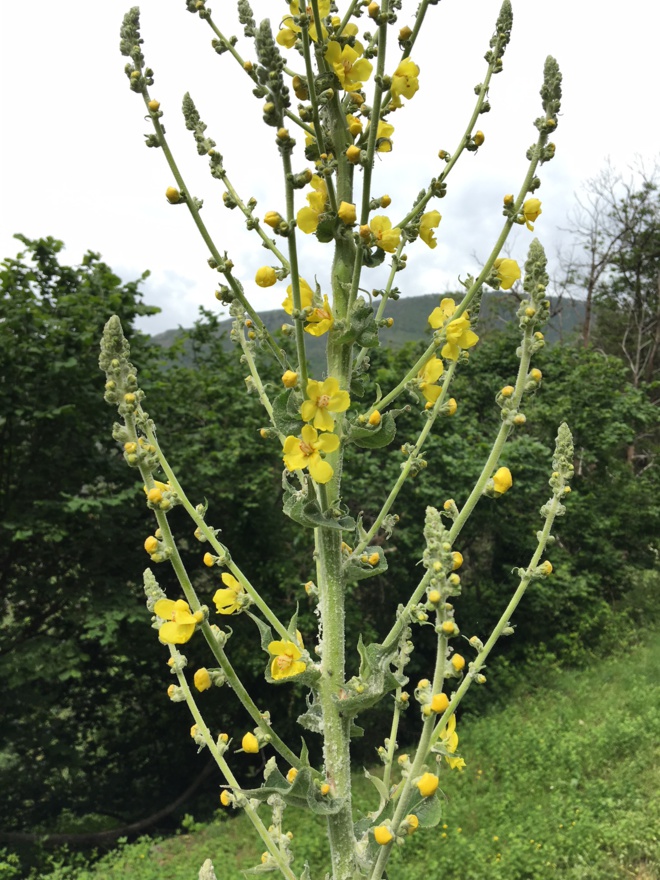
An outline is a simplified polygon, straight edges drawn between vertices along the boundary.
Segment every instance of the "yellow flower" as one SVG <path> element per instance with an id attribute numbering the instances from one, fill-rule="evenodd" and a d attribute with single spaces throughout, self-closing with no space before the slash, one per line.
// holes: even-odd
<path id="1" fill-rule="evenodd" d="M 385 846 L 391 842 L 394 838 L 389 828 L 385 825 L 379 825 L 374 830 L 374 837 L 377 843 L 382 846 Z"/>
<path id="2" fill-rule="evenodd" d="M 269 643 L 268 648 L 269 653 L 274 657 L 271 664 L 271 675 L 274 680 L 279 680 L 300 674 L 306 670 L 306 663 L 300 659 L 302 653 L 299 647 L 289 640 L 284 641 L 276 640 Z"/>
<path id="3" fill-rule="evenodd" d="M 355 91 L 361 89 L 363 82 L 369 78 L 373 69 L 372 63 L 365 59 L 360 57 L 363 53 L 363 47 L 359 42 L 355 42 L 354 47 L 347 45 L 342 48 L 338 42 L 330 40 L 325 55 L 326 59 L 333 69 L 344 91 Z"/>
<path id="4" fill-rule="evenodd" d="M 287 370 L 281 377 L 282 382 L 285 388 L 291 388 L 295 387 L 298 381 L 298 373 L 291 370 Z"/>
<path id="5" fill-rule="evenodd" d="M 536 198 L 530 198 L 525 201 L 523 205 L 522 210 L 526 225 L 529 231 L 533 231 L 534 229 L 533 224 L 542 212 L 541 207 L 541 201 Z"/>
<path id="6" fill-rule="evenodd" d="M 379 215 L 372 218 L 369 225 L 371 231 L 376 239 L 376 245 L 388 253 L 393 253 L 399 245 L 401 232 L 399 227 L 392 228 L 392 224 L 388 217 L 383 215 Z"/>
<path id="7" fill-rule="evenodd" d="M 334 417 L 330 414 L 345 412 L 350 404 L 350 397 L 348 391 L 340 390 L 338 380 L 331 376 L 322 383 L 314 380 L 308 382 L 306 392 L 308 399 L 304 401 L 301 407 L 301 414 L 303 421 L 313 423 L 314 428 L 320 431 L 334 431 Z"/>
<path id="8" fill-rule="evenodd" d="M 284 27 L 279 30 L 275 38 L 278 44 L 286 48 L 292 48 L 296 41 L 297 35 L 295 31 L 288 27 Z M 293 21 L 287 18 L 286 21 Z"/>
<path id="9" fill-rule="evenodd" d="M 166 621 L 159 629 L 158 633 L 160 641 L 166 644 L 184 644 L 192 637 L 197 623 L 201 622 L 203 616 L 201 612 L 192 613 L 188 604 L 185 600 L 160 599 L 154 606 L 154 611 L 156 615 Z"/>
<path id="10" fill-rule="evenodd" d="M 431 403 L 435 403 L 439 396 L 442 390 L 440 386 L 435 384 L 442 375 L 444 371 L 444 365 L 442 360 L 434 356 L 432 356 L 418 373 L 418 378 L 420 382 L 419 388 L 425 399 Z"/>
<path id="11" fill-rule="evenodd" d="M 438 777 L 434 774 L 427 772 L 417 781 L 416 785 L 422 797 L 429 797 L 435 794 L 438 787 L 439 781 Z"/>
<path id="12" fill-rule="evenodd" d="M 460 672 L 465 666 L 465 660 L 463 656 L 459 654 L 454 654 L 451 659 L 451 663 L 453 667 L 456 672 Z"/>
<path id="13" fill-rule="evenodd" d="M 303 278 L 299 278 L 299 283 L 301 303 L 301 309 L 309 308 L 312 304 L 313 298 L 313 293 L 307 282 Z M 282 303 L 282 307 L 287 314 L 292 315 L 294 307 L 292 286 L 290 284 L 287 288 L 287 297 Z"/>
<path id="14" fill-rule="evenodd" d="M 435 210 L 423 214 L 420 223 L 420 238 L 433 250 L 437 245 L 433 230 L 438 227 L 441 220 L 441 214 Z"/>
<path id="15" fill-rule="evenodd" d="M 470 328 L 469 315 L 465 313 L 447 325 L 446 330 L 447 341 L 441 351 L 442 357 L 451 360 L 456 360 L 460 354 L 460 350 L 470 348 L 478 342 L 479 338 Z M 433 310 L 428 320 L 433 329 L 440 329 L 453 314 L 456 308 L 454 300 L 450 298 L 445 298 L 441 302 L 439 307 Z"/>
<path id="16" fill-rule="evenodd" d="M 201 693 L 212 686 L 212 682 L 208 671 L 204 666 L 194 672 L 194 679 L 193 679 L 195 688 Z"/>
<path id="17" fill-rule="evenodd" d="M 304 425 L 301 432 L 301 438 L 290 435 L 285 439 L 283 450 L 283 458 L 286 468 L 290 471 L 307 468 L 312 478 L 319 483 L 326 483 L 332 478 L 334 471 L 330 464 L 321 459 L 321 452 L 327 453 L 336 451 L 339 447 L 340 443 L 339 437 L 332 433 L 324 433 L 320 435 L 311 425 Z"/>
<path id="18" fill-rule="evenodd" d="M 296 37 L 301 31 L 300 25 L 296 24 L 292 17 L 287 16 L 283 21 L 284 28 L 276 35 L 276 40 L 279 44 L 289 48 L 294 44 Z M 309 32 L 310 37 L 314 42 L 318 42 L 318 33 L 315 21 L 312 14 L 312 8 L 305 3 L 301 3 L 300 0 L 293 0 L 289 7 L 291 16 L 298 16 L 305 13 L 310 17 Z M 318 5 L 320 18 L 324 19 L 330 14 L 330 0 L 320 0 Z M 327 30 L 324 24 L 321 25 L 323 40 L 327 35 Z M 284 32 L 289 30 L 289 35 Z"/>
<path id="19" fill-rule="evenodd" d="M 419 88 L 418 76 L 419 72 L 419 68 L 410 58 L 406 58 L 399 64 L 392 77 L 391 92 L 395 99 L 402 96 L 410 100 Z"/>
<path id="20" fill-rule="evenodd" d="M 456 718 L 453 714 L 447 724 L 442 730 L 440 735 L 442 743 L 447 751 L 452 754 L 455 752 L 458 745 L 458 736 L 455 730 L 456 724 Z M 451 769 L 459 769 L 461 772 L 465 766 L 465 760 L 458 757 L 456 758 L 446 755 L 445 758 Z"/>
<path id="21" fill-rule="evenodd" d="M 445 323 L 454 313 L 456 306 L 454 300 L 450 298 L 443 298 L 439 306 L 434 309 L 428 318 L 428 322 L 432 328 L 436 330 L 441 328 Z"/>
<path id="22" fill-rule="evenodd" d="M 519 265 L 515 260 L 504 258 L 499 258 L 494 262 L 494 267 L 500 280 L 500 289 L 505 290 L 510 289 L 516 281 L 520 279 L 521 275 L 521 271 Z"/>
<path id="23" fill-rule="evenodd" d="M 312 314 L 308 316 L 305 331 L 314 336 L 321 336 L 330 330 L 333 325 L 334 320 L 327 295 L 324 295 L 323 306 L 314 308 Z"/>
<path id="24" fill-rule="evenodd" d="M 255 281 L 257 285 L 263 288 L 269 287 L 275 284 L 277 280 L 277 277 L 274 269 L 269 266 L 263 266 L 258 269 L 255 276 Z"/>
<path id="25" fill-rule="evenodd" d="M 226 572 L 222 574 L 222 580 L 226 587 L 218 589 L 214 595 L 212 600 L 216 605 L 217 613 L 225 615 L 231 614 L 239 611 L 241 607 L 238 599 L 242 591 L 240 583 L 230 574 Z"/>
<path id="26" fill-rule="evenodd" d="M 251 753 L 255 754 L 259 752 L 259 743 L 256 736 L 253 733 L 249 732 L 243 736 L 242 741 L 242 747 L 245 753 Z"/>
<path id="27" fill-rule="evenodd" d="M 499 494 L 503 494 L 511 488 L 512 484 L 512 476 L 510 470 L 506 467 L 500 467 L 493 476 L 493 482 L 495 491 Z"/>
<path id="28" fill-rule="evenodd" d="M 339 218 L 347 225 L 353 225 L 356 221 L 356 208 L 355 204 L 349 203 L 342 201 L 339 206 L 338 213 Z"/>
<path id="29" fill-rule="evenodd" d="M 378 124 L 376 136 L 376 152 L 388 152 L 392 151 L 392 146 L 391 137 L 395 130 L 393 125 L 381 119 Z"/>
<path id="30" fill-rule="evenodd" d="M 306 235 L 316 231 L 321 215 L 325 212 L 328 195 L 327 186 L 324 178 L 317 175 L 313 175 L 310 182 L 314 191 L 307 195 L 308 206 L 300 209 L 297 214 L 297 225 Z"/>
<path id="31" fill-rule="evenodd" d="M 461 567 L 463 563 L 463 558 L 462 554 L 458 551 L 452 551 L 452 567 L 454 572 Z"/>

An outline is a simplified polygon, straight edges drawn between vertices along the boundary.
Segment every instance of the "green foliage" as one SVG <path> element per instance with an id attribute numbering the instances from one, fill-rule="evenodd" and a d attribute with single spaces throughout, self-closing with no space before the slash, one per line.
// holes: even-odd
<path id="1" fill-rule="evenodd" d="M 544 686 L 532 693 L 529 689 L 512 698 L 507 707 L 482 718 L 459 721 L 460 751 L 468 763 L 463 773 L 443 767 L 440 784 L 444 794 L 443 819 L 433 831 L 419 830 L 393 853 L 390 875 L 398 880 L 459 876 L 468 880 L 548 880 L 622 880 L 631 876 L 656 878 L 660 857 L 660 841 L 657 834 L 660 782 L 656 751 L 660 728 L 660 639 L 656 632 L 645 645 L 581 672 L 560 672 L 546 678 Z M 161 880 L 188 880 L 199 864 L 211 857 L 222 880 L 239 880 L 241 869 L 259 861 L 259 850 L 245 846 L 249 836 L 247 816 L 222 813 L 204 829 L 163 840 L 142 839 L 106 856 L 93 869 L 50 874 L 42 880 Z M 285 811 L 284 827 L 293 831 L 302 870 L 303 859 L 309 860 L 312 876 L 324 875 L 323 819 L 302 818 L 303 814 L 293 809 Z M 377 795 L 363 775 L 353 777 L 358 809 L 373 809 Z"/>
<path id="2" fill-rule="evenodd" d="M 246 372 L 209 313 L 165 352 L 131 330 L 133 316 L 145 313 L 137 283 L 125 285 L 92 253 L 77 268 L 60 265 L 58 241 L 27 242 L 25 254 L 3 264 L 0 354 L 5 381 L 0 387 L 2 482 L 0 517 L 5 639 L 0 665 L 6 683 L 0 750 L 0 784 L 7 793 L 0 809 L 0 827 L 70 831 L 91 830 L 93 813 L 105 828 L 143 818 L 181 793 L 201 770 L 182 707 L 166 700 L 165 654 L 151 632 L 137 575 L 148 561 L 141 544 L 154 527 L 143 504 L 142 490 L 110 437 L 109 413 L 99 403 L 103 380 L 96 366 L 98 334 L 110 312 L 120 313 L 162 447 L 194 503 L 209 503 L 208 519 L 284 620 L 296 614 L 303 637 L 313 628 L 314 604 L 301 587 L 314 574 L 305 527 L 281 516 L 281 451 L 276 440 L 261 437 L 264 418 L 256 397 L 236 397 Z M 545 377 L 538 391 L 524 399 L 527 423 L 514 434 L 502 461 L 513 471 L 514 487 L 500 499 L 483 498 L 460 540 L 463 592 L 456 600 L 458 622 L 466 635 L 485 635 L 515 588 L 511 568 L 526 564 L 534 546 L 539 507 L 545 502 L 556 425 L 565 417 L 575 434 L 576 475 L 568 502 L 570 520 L 559 521 L 551 554 L 554 576 L 534 583 L 517 615 L 515 636 L 498 647 L 479 698 L 498 696 L 523 675 L 538 679 L 559 663 L 580 663 L 635 639 L 635 628 L 657 620 L 657 536 L 660 531 L 660 489 L 656 468 L 631 464 L 629 446 L 655 423 L 648 387 L 632 388 L 620 360 L 589 350 L 548 346 L 536 360 Z M 438 421 L 424 451 L 429 466 L 405 485 L 393 510 L 400 518 L 371 578 L 352 584 L 347 609 L 347 642 L 350 673 L 358 673 L 360 636 L 366 646 L 382 634 L 382 622 L 407 595 L 422 552 L 422 512 L 452 496 L 460 506 L 480 470 L 501 419 L 492 389 L 511 383 L 517 366 L 516 335 L 482 333 L 482 342 L 452 387 L 459 406 L 455 416 Z M 369 434 L 387 432 L 384 456 L 347 446 L 344 505 L 369 528 L 402 464 L 401 444 L 413 440 L 423 423 L 420 402 L 412 394 L 395 422 Z M 241 677 L 255 681 L 254 701 L 270 708 L 277 731 L 289 737 L 304 706 L 299 686 L 273 689 L 268 684 L 253 622 L 244 614 L 234 620 L 228 651 Z M 170 522 L 199 594 L 209 601 L 218 585 L 219 571 L 200 564 L 204 552 L 182 510 L 174 509 Z M 371 351 L 370 396 L 378 383 L 385 393 L 422 350 L 410 345 L 398 351 Z M 211 725 L 236 737 L 253 725 L 213 688 L 198 698 Z M 353 744 L 356 760 L 370 761 L 391 712 L 388 698 L 375 707 L 363 738 Z M 415 680 L 427 675 L 436 649 L 424 632 L 407 672 Z M 238 768 L 245 788 L 253 787 L 254 760 L 244 755 Z M 202 645 L 193 640 L 187 650 L 191 664 L 208 664 Z M 179 595 L 165 566 L 153 569 L 164 590 Z M 407 712 L 398 738 L 402 744 L 413 736 L 416 719 Z M 266 374 L 271 389 L 281 389 L 279 373 Z M 320 739 L 308 735 L 313 761 Z"/>
<path id="3" fill-rule="evenodd" d="M 137 774 L 146 773 L 148 761 L 139 706 L 146 688 L 125 692 L 126 676 L 148 681 L 147 667 L 155 660 L 152 646 L 135 658 L 129 646 L 132 628 L 143 616 L 128 561 L 139 571 L 140 557 L 128 536 L 139 533 L 143 515 L 135 507 L 136 487 L 109 437 L 109 415 L 98 408 L 97 340 L 105 320 L 115 311 L 125 319 L 136 356 L 147 364 L 151 358 L 146 339 L 130 329 L 135 317 L 156 311 L 140 303 L 139 282 L 124 283 L 90 251 L 75 268 L 59 262 L 62 243 L 50 238 L 33 241 L 18 236 L 26 249 L 15 259 L 5 260 L 0 271 L 0 464 L 0 560 L 4 639 L 0 659 L 3 687 L 3 723 L 0 737 L 2 802 L 0 824 L 5 828 L 37 825 L 64 807 L 89 813 L 101 799 L 109 812 L 125 810 L 127 796 L 144 805 L 149 796 L 148 784 L 140 794 L 128 779 L 119 789 L 115 778 L 125 742 L 134 746 Z"/>

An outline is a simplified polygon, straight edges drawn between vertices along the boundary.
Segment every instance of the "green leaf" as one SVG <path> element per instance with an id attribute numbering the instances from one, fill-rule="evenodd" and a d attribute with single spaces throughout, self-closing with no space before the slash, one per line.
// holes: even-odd
<path id="1" fill-rule="evenodd" d="M 382 249 L 377 247 L 372 250 L 363 249 L 362 261 L 364 265 L 370 268 L 376 267 L 382 264 L 385 258 L 385 251 Z"/>
<path id="2" fill-rule="evenodd" d="M 302 395 L 294 389 L 287 389 L 276 396 L 272 402 L 273 410 L 273 420 L 278 431 L 286 436 L 293 435 L 297 436 L 300 432 L 302 424 L 302 420 L 299 412 L 302 401 Z"/>
<path id="3" fill-rule="evenodd" d="M 440 821 L 443 815 L 443 804 L 436 793 L 430 797 L 421 799 L 410 806 L 409 811 L 418 817 L 420 826 L 426 828 L 435 827 Z"/>
<path id="4" fill-rule="evenodd" d="M 349 583 L 354 582 L 374 576 L 378 574 L 382 574 L 386 572 L 388 568 L 388 563 L 382 548 L 378 546 L 372 546 L 367 548 L 358 558 L 351 556 L 344 565 L 345 580 Z M 362 562 L 362 557 L 370 557 L 373 553 L 377 553 L 379 558 L 378 562 L 374 567 L 368 562 Z"/>
<path id="5" fill-rule="evenodd" d="M 378 326 L 375 319 L 372 306 L 362 297 L 358 297 L 351 311 L 350 329 L 338 337 L 337 342 L 344 344 L 355 343 L 363 347 L 375 347 L 379 346 Z"/>
<path id="6" fill-rule="evenodd" d="M 268 650 L 268 646 L 273 640 L 273 635 L 271 627 L 247 609 L 244 611 L 256 624 L 260 631 L 261 647 L 270 657 L 270 653 Z"/>
<path id="7" fill-rule="evenodd" d="M 365 426 L 351 425 L 347 440 L 363 448 L 381 448 L 387 446 L 394 440 L 396 433 L 396 424 L 394 415 L 389 411 L 383 415 L 380 423 L 377 427 Z"/>
<path id="8" fill-rule="evenodd" d="M 329 528 L 341 531 L 353 531 L 355 527 L 355 520 L 349 516 L 343 516 L 335 517 L 322 512 L 315 495 L 310 479 L 307 479 L 306 488 L 302 490 L 295 490 L 285 476 L 284 483 L 285 496 L 283 502 L 284 513 L 300 525 L 311 528 L 320 527 Z"/>
<path id="9" fill-rule="evenodd" d="M 319 242 L 326 243 L 331 241 L 335 238 L 335 234 L 337 226 L 337 217 L 333 214 L 326 214 L 319 222 L 315 234 Z"/>

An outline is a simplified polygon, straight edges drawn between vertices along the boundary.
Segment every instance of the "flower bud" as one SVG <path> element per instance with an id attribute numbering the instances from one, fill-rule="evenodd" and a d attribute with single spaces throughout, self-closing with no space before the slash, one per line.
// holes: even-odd
<path id="1" fill-rule="evenodd" d="M 398 38 L 400 42 L 404 42 L 409 40 L 412 35 L 412 31 L 410 27 L 406 26 L 401 28 L 399 32 Z"/>
<path id="2" fill-rule="evenodd" d="M 181 195 L 179 191 L 174 187 L 167 187 L 165 194 L 167 201 L 171 204 L 178 204 L 181 200 Z"/>
<path id="3" fill-rule="evenodd" d="M 417 816 L 413 814 L 408 814 L 402 824 L 402 830 L 405 830 L 408 835 L 412 835 L 419 825 L 419 820 Z"/>
<path id="4" fill-rule="evenodd" d="M 439 714 L 443 713 L 447 708 L 449 704 L 449 700 L 446 694 L 442 693 L 433 696 L 431 702 L 431 708 L 432 712 Z"/>
<path id="5" fill-rule="evenodd" d="M 437 791 L 439 780 L 436 775 L 426 772 L 416 783 L 421 796 L 425 798 L 430 797 Z"/>
<path id="6" fill-rule="evenodd" d="M 386 825 L 379 825 L 374 830 L 374 836 L 376 843 L 382 846 L 388 845 L 394 838 L 392 833 Z M 374 6 L 378 4 L 370 4 Z"/>
<path id="7" fill-rule="evenodd" d="M 510 470 L 506 467 L 500 467 L 493 476 L 493 486 L 495 491 L 499 494 L 503 494 L 511 488 L 512 484 L 512 476 Z"/>
<path id="8" fill-rule="evenodd" d="M 375 410 L 369 417 L 368 421 L 371 426 L 376 427 L 381 424 L 381 415 L 379 411 Z"/>
<path id="9" fill-rule="evenodd" d="M 264 222 L 272 228 L 274 229 L 278 228 L 283 221 L 283 219 L 279 212 L 273 211 L 268 211 L 264 217 Z"/>
<path id="10" fill-rule="evenodd" d="M 458 654 L 454 654 L 451 659 L 451 663 L 453 667 L 456 672 L 460 672 L 465 666 L 465 660 L 462 655 Z"/>
<path id="11" fill-rule="evenodd" d="M 153 99 L 149 101 L 147 105 L 149 110 L 153 112 L 154 113 L 158 111 L 160 107 L 160 103 L 157 100 Z"/>
<path id="12" fill-rule="evenodd" d="M 380 199 L 380 206 L 383 208 L 388 208 L 391 203 L 391 198 L 389 195 L 385 194 Z"/>
<path id="13" fill-rule="evenodd" d="M 473 143 L 478 147 L 483 144 L 485 140 L 485 136 L 482 131 L 478 130 L 473 137 Z"/>
<path id="14" fill-rule="evenodd" d="M 243 736 L 242 741 L 242 747 L 245 753 L 251 753 L 255 754 L 259 752 L 259 743 L 256 736 L 253 733 L 249 732 Z"/>
<path id="15" fill-rule="evenodd" d="M 204 666 L 194 672 L 194 679 L 193 679 L 195 688 L 201 693 L 212 686 L 212 682 L 208 671 Z"/>
<path id="16" fill-rule="evenodd" d="M 352 145 L 347 148 L 346 153 L 346 157 L 351 164 L 357 164 L 360 159 L 361 152 L 360 148 L 354 145 Z"/>
<path id="17" fill-rule="evenodd" d="M 356 222 L 356 205 L 342 201 L 339 206 L 338 213 L 339 218 L 347 225 L 354 225 Z"/>
<path id="18" fill-rule="evenodd" d="M 270 266 L 262 266 L 257 271 L 255 277 L 255 281 L 257 285 L 263 288 L 267 288 L 275 284 L 277 280 L 277 276 L 275 270 Z"/>
<path id="19" fill-rule="evenodd" d="M 285 388 L 291 388 L 295 387 L 298 381 L 298 373 L 290 370 L 287 370 L 281 377 L 282 382 Z"/>

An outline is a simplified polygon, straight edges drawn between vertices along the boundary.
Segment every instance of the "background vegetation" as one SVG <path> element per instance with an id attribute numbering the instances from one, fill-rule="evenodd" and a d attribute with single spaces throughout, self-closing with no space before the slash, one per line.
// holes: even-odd
<path id="1" fill-rule="evenodd" d="M 210 500 L 210 518 L 235 556 L 276 601 L 284 618 L 299 606 L 303 634 L 314 612 L 302 586 L 313 573 L 306 535 L 280 513 L 280 449 L 260 436 L 263 419 L 256 399 L 238 393 L 244 374 L 212 314 L 204 312 L 195 328 L 160 345 L 134 330 L 134 318 L 155 311 L 141 302 L 140 281 L 124 284 L 93 252 L 73 268 L 60 262 L 62 244 L 52 239 L 22 240 L 23 251 L 0 270 L 0 575 L 2 610 L 3 723 L 0 727 L 0 838 L 18 854 L 0 860 L 0 877 L 10 877 L 52 858 L 36 844 L 37 833 L 78 844 L 111 845 L 122 833 L 176 827 L 184 811 L 209 816 L 216 804 L 217 780 L 188 737 L 188 721 L 168 699 L 165 656 L 148 624 L 140 582 L 147 559 L 141 546 L 151 528 L 141 491 L 111 438 L 112 412 L 102 404 L 102 377 L 97 366 L 100 329 L 113 312 L 121 317 L 162 442 L 192 498 Z M 548 670 L 593 663 L 587 681 L 602 680 L 600 659 L 612 653 L 610 686 L 620 674 L 630 710 L 625 724 L 596 730 L 589 743 L 640 781 L 626 823 L 646 796 L 643 763 L 651 753 L 641 743 L 658 722 L 625 654 L 658 619 L 660 499 L 658 400 L 660 369 L 660 224 L 657 186 L 651 181 L 601 210 L 618 239 L 602 237 L 592 245 L 605 261 L 594 281 L 593 261 L 569 267 L 565 281 L 590 293 L 537 359 L 544 381 L 527 411 L 527 423 L 507 446 L 504 461 L 515 477 L 512 491 L 496 501 L 483 500 L 461 538 L 465 562 L 459 620 L 463 633 L 486 635 L 513 587 L 511 570 L 531 555 L 557 426 L 565 418 L 574 433 L 577 475 L 553 553 L 554 577 L 535 582 L 517 616 L 515 636 L 503 642 L 488 672 L 488 683 L 463 706 L 463 722 L 496 801 L 513 809 L 521 790 L 545 791 L 554 775 L 568 797 L 578 764 L 593 760 L 572 753 L 578 731 L 565 700 L 545 693 L 538 704 L 517 703 L 518 720 L 497 706 L 512 683 L 546 683 Z M 514 377 L 517 333 L 498 330 L 497 310 L 511 308 L 516 296 L 485 308 L 478 331 L 483 340 L 456 382 L 457 414 L 428 441 L 428 468 L 407 484 L 396 503 L 399 524 L 387 546 L 389 572 L 353 589 L 348 643 L 376 635 L 404 596 L 421 553 L 421 517 L 425 506 L 467 496 L 499 422 L 493 394 Z M 400 447 L 419 430 L 419 407 L 412 398 L 390 449 L 348 460 L 347 505 L 368 520 L 376 514 L 388 482 L 399 473 Z M 294 738 L 302 697 L 295 687 L 268 689 L 261 675 L 264 663 L 248 618 L 238 618 L 230 646 L 234 664 L 257 683 L 256 702 L 269 707 L 280 731 Z M 373 354 L 370 381 L 386 389 L 415 354 L 411 323 L 423 334 L 428 302 L 395 302 L 402 335 Z M 525 845 L 521 831 L 493 851 L 517 868 L 487 877 L 544 877 L 541 859 L 562 865 L 559 837 L 539 855 Z M 500 827 L 505 813 L 491 801 L 480 824 L 462 816 L 461 858 L 475 849 L 478 867 L 462 876 L 480 878 L 486 851 L 479 828 Z M 200 549 L 184 517 L 172 516 L 173 527 L 204 595 L 211 596 L 218 578 L 202 565 Z M 213 725 L 239 738 L 248 723 L 231 701 L 216 691 L 203 696 Z M 595 848 L 607 853 L 602 820 L 630 797 L 613 770 L 611 791 L 590 814 Z M 371 765 L 388 710 L 377 710 L 355 749 L 356 761 Z M 413 680 L 429 673 L 432 647 L 421 644 L 408 671 Z M 472 771 L 450 786 L 464 787 L 472 804 L 481 783 Z M 516 753 L 533 756 L 523 778 L 507 773 Z M 498 715 L 467 725 L 476 698 L 480 713 L 489 701 Z M 543 705 L 555 731 L 539 741 Z M 576 679 L 574 698 L 586 705 L 588 686 Z M 260 770 L 243 758 L 244 779 Z M 514 728 L 533 741 L 510 743 Z M 568 718 L 573 725 L 570 743 L 561 732 Z M 171 575 L 161 566 L 157 573 L 166 589 Z M 645 837 L 641 817 L 629 829 Z M 585 870 L 564 877 L 605 877 Z M 657 664 L 657 645 L 644 655 Z M 526 783 L 537 770 L 545 782 Z M 413 734 L 403 725 L 400 744 Z"/>

